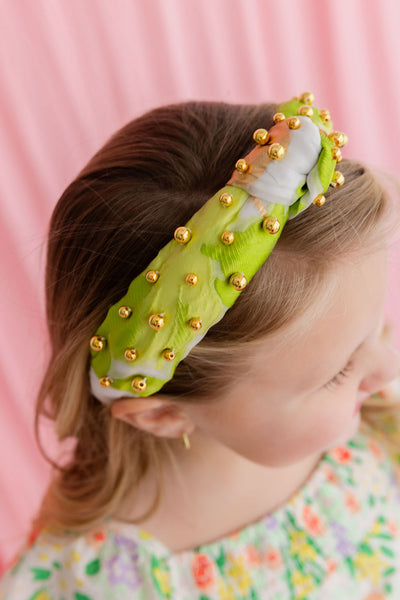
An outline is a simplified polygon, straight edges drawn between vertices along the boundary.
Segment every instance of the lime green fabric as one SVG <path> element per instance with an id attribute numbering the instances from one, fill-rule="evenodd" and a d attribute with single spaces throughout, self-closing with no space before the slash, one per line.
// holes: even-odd
<path id="1" fill-rule="evenodd" d="M 300 107 L 304 105 L 297 97 L 291 100 L 278 105 L 278 111 L 283 113 L 286 119 L 292 116 L 298 115 L 298 111 Z M 320 114 L 321 110 L 312 105 L 313 111 L 312 121 L 323 131 L 328 135 L 333 131 L 332 121 L 325 122 L 320 118 Z"/>
<path id="2" fill-rule="evenodd" d="M 284 193 L 289 195 L 286 205 L 274 203 L 268 196 L 268 185 L 276 187 L 275 175 L 268 176 L 268 167 L 276 173 L 277 162 L 268 158 L 268 146 L 257 153 L 250 153 L 248 160 L 261 157 L 261 164 L 266 166 L 261 174 L 252 177 L 256 181 L 265 182 L 266 196 L 259 199 L 266 209 L 263 213 L 252 205 L 252 198 L 246 190 L 247 177 L 232 177 L 237 184 L 229 185 L 218 191 L 186 224 L 177 223 L 177 227 L 184 225 L 191 233 L 190 242 L 183 244 L 172 239 L 158 254 L 143 272 L 133 280 L 126 294 L 111 308 L 95 334 L 105 339 L 105 347 L 99 351 L 91 350 L 91 384 L 94 395 L 106 402 L 121 395 L 148 396 L 158 392 L 166 382 L 172 378 L 177 365 L 204 336 L 210 327 L 220 320 L 242 292 L 234 289 L 229 280 L 234 273 L 243 274 L 248 283 L 271 253 L 282 232 L 285 223 L 310 205 L 317 195 L 326 191 L 332 179 L 336 163 L 332 156 L 333 142 L 327 137 L 332 128 L 331 122 L 325 123 L 320 119 L 320 111 L 313 107 L 312 121 L 318 129 L 310 128 L 308 117 L 301 116 L 303 125 L 297 131 L 284 126 L 286 139 L 305 139 L 304 147 L 308 148 L 313 139 L 316 162 L 311 164 L 308 175 L 301 172 L 292 180 L 297 182 L 292 190 L 283 184 Z M 286 118 L 296 115 L 302 103 L 297 99 L 278 106 Z M 276 217 L 280 224 L 279 232 L 271 234 L 264 229 L 263 223 L 266 216 Z M 161 315 L 165 326 L 155 331 L 149 324 L 150 315 Z M 146 389 L 140 392 L 131 388 L 134 376 L 145 380 Z M 234 242 L 229 246 L 221 241 L 221 234 L 226 231 L 234 233 Z M 150 270 L 158 271 L 159 278 L 154 284 L 146 281 L 146 273 Z M 223 192 L 232 195 L 232 205 L 223 206 L 219 199 Z M 118 311 L 121 306 L 129 306 L 132 312 L 128 319 L 121 318 Z M 125 349 L 135 348 L 137 360 L 129 361 L 124 357 Z M 188 285 L 185 278 L 190 273 L 194 273 L 199 280 L 195 286 Z M 193 330 L 190 325 L 191 319 L 201 319 L 201 329 Z M 175 356 L 172 361 L 165 360 L 163 352 L 167 349 L 173 350 Z M 305 164 L 301 151 L 296 150 L 299 163 Z M 109 387 L 102 387 L 99 383 L 105 376 Z M 282 126 L 276 125 L 276 130 L 282 132 Z M 306 130 L 313 134 L 309 138 Z"/>

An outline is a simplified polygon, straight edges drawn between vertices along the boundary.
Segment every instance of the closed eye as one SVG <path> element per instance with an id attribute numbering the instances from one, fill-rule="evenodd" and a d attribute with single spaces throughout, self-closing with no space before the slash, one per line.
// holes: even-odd
<path id="1" fill-rule="evenodd" d="M 331 389 L 337 387 L 337 386 L 342 384 L 344 380 L 353 369 L 354 365 L 353 361 L 349 361 L 347 365 L 340 371 L 329 381 L 323 386 L 323 387 L 327 389 Z"/>

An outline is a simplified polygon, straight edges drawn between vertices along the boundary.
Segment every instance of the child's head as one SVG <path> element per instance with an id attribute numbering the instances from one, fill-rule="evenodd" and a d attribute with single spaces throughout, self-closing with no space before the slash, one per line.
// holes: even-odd
<path id="1" fill-rule="evenodd" d="M 89 339 L 103 320 L 109 307 L 124 295 L 131 281 L 142 271 L 172 237 L 176 227 L 184 223 L 229 179 L 236 161 L 251 149 L 254 129 L 271 126 L 276 105 L 243 106 L 212 103 L 187 103 L 159 108 L 128 124 L 113 136 L 64 192 L 53 214 L 50 228 L 46 282 L 48 323 L 53 351 L 39 397 L 38 410 L 54 418 L 59 439 L 77 438 L 74 456 L 50 487 L 49 502 L 43 506 L 42 516 L 66 527 L 83 528 L 117 512 L 123 500 L 149 468 L 157 468 L 175 438 L 196 428 L 257 462 L 274 465 L 294 461 L 319 445 L 322 449 L 357 427 L 357 417 L 352 416 L 357 400 L 395 374 L 397 363 L 389 348 L 378 347 L 385 286 L 385 233 L 390 217 L 390 202 L 369 170 L 354 161 L 344 159 L 340 166 L 347 185 L 329 190 L 324 208 L 312 206 L 287 223 L 275 249 L 233 306 L 178 366 L 175 374 L 156 397 L 120 400 L 110 409 L 89 394 Z M 345 384 L 336 390 L 338 379 L 324 387 L 346 364 L 347 359 L 363 341 Z M 309 426 L 319 429 L 317 439 L 309 437 Z M 282 454 L 282 443 L 288 447 L 287 455 Z M 289 445 L 296 435 L 299 445 Z M 262 452 L 259 438 L 265 436 Z M 241 422 L 247 434 L 240 434 Z"/>

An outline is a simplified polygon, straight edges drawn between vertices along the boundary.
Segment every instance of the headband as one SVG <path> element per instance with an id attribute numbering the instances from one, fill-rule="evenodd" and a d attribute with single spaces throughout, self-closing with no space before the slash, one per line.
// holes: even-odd
<path id="1" fill-rule="evenodd" d="M 341 186 L 345 177 L 334 168 L 341 159 L 340 148 L 348 142 L 345 134 L 333 131 L 329 111 L 313 107 L 314 96 L 309 92 L 279 106 L 271 130 L 257 129 L 253 136 L 256 146 L 246 157 L 237 161 L 235 170 L 227 184 L 202 206 L 187 223 L 177 228 L 171 241 L 163 247 L 146 269 L 132 281 L 126 294 L 110 308 L 106 317 L 90 341 L 91 360 L 90 379 L 92 394 L 107 405 L 120 396 L 147 397 L 159 391 L 173 376 L 177 366 L 235 302 L 272 251 L 286 223 L 312 204 L 322 207 L 325 202 L 324 194 L 330 185 Z"/>

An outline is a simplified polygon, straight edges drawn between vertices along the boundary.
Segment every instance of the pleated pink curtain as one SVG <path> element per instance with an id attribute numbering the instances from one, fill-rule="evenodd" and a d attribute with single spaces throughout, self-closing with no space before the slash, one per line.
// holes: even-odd
<path id="1" fill-rule="evenodd" d="M 67 2 L 48 0 L 0 0 L 0 263 L 1 356 L 0 485 L 0 557 L 6 562 L 21 544 L 30 519 L 39 504 L 50 470 L 36 448 L 33 433 L 34 399 L 47 356 L 42 292 L 46 226 L 55 202 L 65 186 L 106 138 L 127 121 L 155 105 L 188 99 L 206 99 L 239 102 L 280 101 L 310 89 L 316 94 L 317 106 L 331 108 L 336 127 L 349 133 L 350 142 L 345 152 L 397 175 L 399 171 L 400 110 L 399 43 L 400 5 L 396 0 L 191 0 L 71 0 Z M 393 252 L 388 310 L 395 322 L 398 343 L 400 339 L 400 318 L 396 310 L 400 300 L 399 253 Z M 51 452 L 56 447 L 48 425 L 43 433 Z"/>

